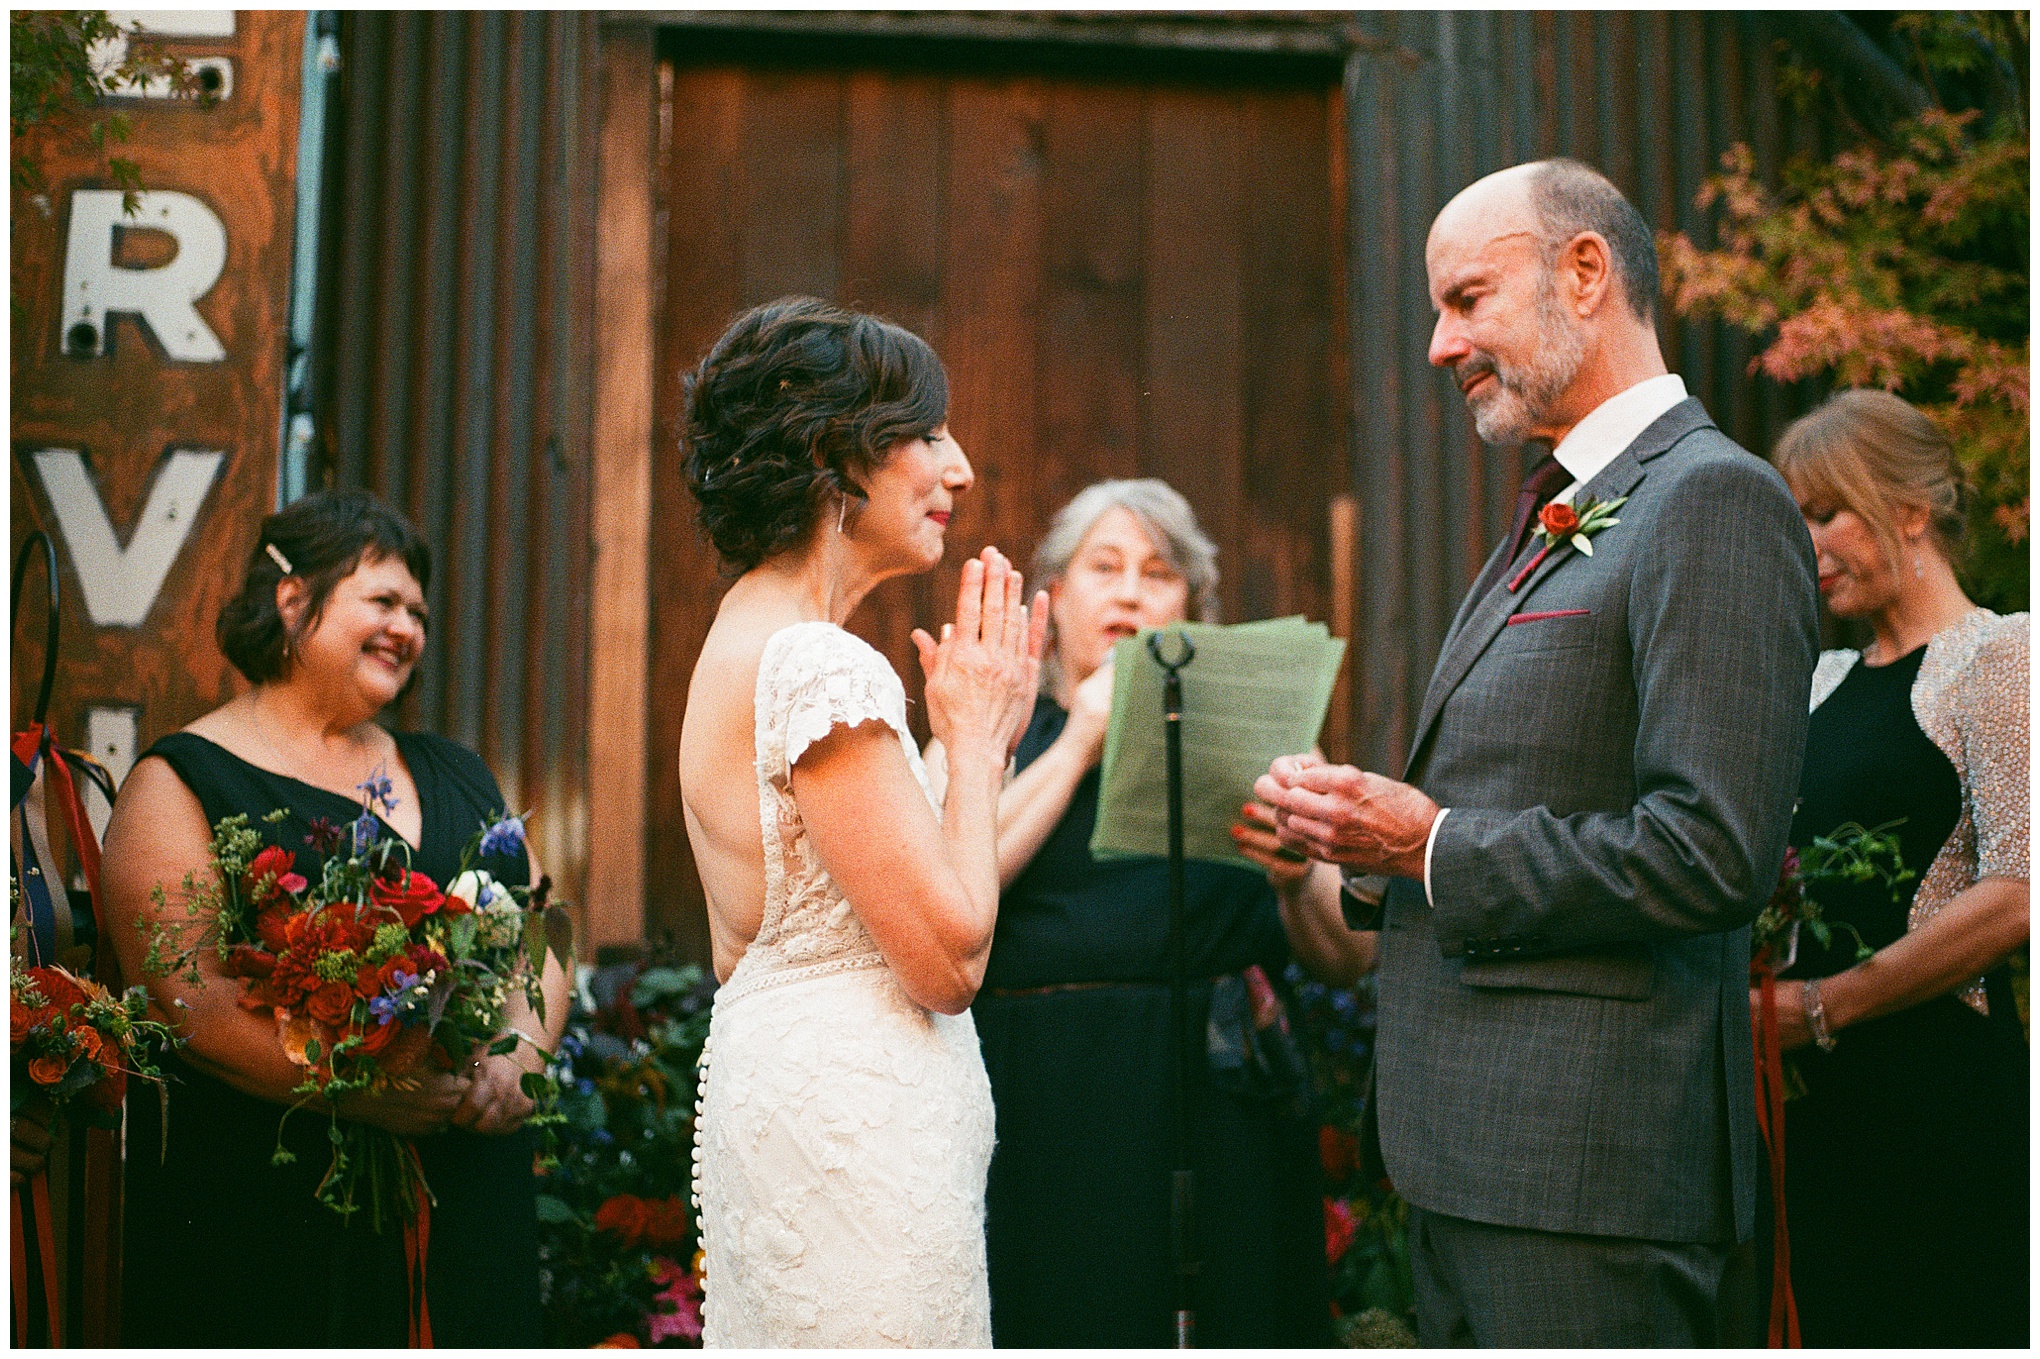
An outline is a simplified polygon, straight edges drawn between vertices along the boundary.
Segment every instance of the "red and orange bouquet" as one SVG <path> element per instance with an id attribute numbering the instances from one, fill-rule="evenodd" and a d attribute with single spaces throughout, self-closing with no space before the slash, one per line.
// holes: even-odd
<path id="1" fill-rule="evenodd" d="M 59 966 L 28 966 L 17 956 L 11 956 L 10 1001 L 12 1078 L 11 1102 L 15 1110 L 37 1093 L 96 1127 L 118 1127 L 128 1076 L 160 1080 L 161 1073 L 150 1057 L 153 1043 L 174 1041 L 167 1025 L 147 1018 L 148 997 L 140 986 L 118 997 L 102 985 Z"/>
<path id="2" fill-rule="evenodd" d="M 564 912 L 547 908 L 548 880 L 531 890 L 499 883 L 478 864 L 489 855 L 523 855 L 523 818 L 504 815 L 479 829 L 462 857 L 462 872 L 444 887 L 409 866 L 409 846 L 381 832 L 374 807 L 395 808 L 388 781 L 377 776 L 363 785 L 363 814 L 347 826 L 315 819 L 303 845 L 323 856 L 317 883 L 297 871 L 298 851 L 270 843 L 244 814 L 225 818 L 214 828 L 211 881 L 185 877 L 188 926 L 164 924 L 165 894 L 157 888 L 148 967 L 157 975 L 175 970 L 196 983 L 198 949 L 213 948 L 223 973 L 242 982 L 241 1006 L 273 1016 L 282 1050 L 303 1070 L 299 1106 L 323 1101 L 332 1115 L 332 1163 L 319 1189 L 320 1200 L 345 1216 L 367 1203 L 377 1230 L 392 1210 L 408 1221 L 426 1190 L 415 1155 L 399 1135 L 337 1115 L 338 1102 L 351 1094 L 404 1086 L 429 1069 L 452 1069 L 480 1045 L 505 1053 L 531 1037 L 507 1030 L 507 1007 L 521 990 L 542 1019 L 544 1002 L 539 983 L 549 933 L 564 928 Z M 541 1106 L 529 1121 L 552 1140 L 557 1091 L 549 1073 L 524 1076 L 524 1091 Z M 276 1163 L 295 1159 L 282 1142 L 280 1124 Z M 278 810 L 261 821 L 279 828 L 289 814 Z M 195 924 L 198 938 L 187 942 L 180 934 Z"/>

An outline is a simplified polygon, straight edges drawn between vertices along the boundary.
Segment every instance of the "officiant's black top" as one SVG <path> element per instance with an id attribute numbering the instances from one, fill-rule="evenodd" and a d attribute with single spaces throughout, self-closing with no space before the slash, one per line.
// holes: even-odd
<path id="1" fill-rule="evenodd" d="M 1804 1048 L 1791 1055 L 1808 1093 L 1786 1104 L 1787 1208 L 1795 1298 L 1808 1347 L 2024 1346 L 2027 1333 L 2027 1139 L 2024 1044 L 2015 1016 L 1984 1016 L 1949 994 L 1842 1030 L 1833 1052 Z M 1857 664 L 1812 715 L 1791 842 L 1800 848 L 1850 822 L 1872 829 L 1894 821 L 1905 864 L 1916 876 L 1897 895 L 1876 883 L 1826 887 L 1816 894 L 1826 916 L 1855 926 L 1873 951 L 1903 938 L 1914 891 L 1960 817 L 1962 792 L 1954 766 L 1917 724 L 1910 698 L 1926 650 L 1922 648 L 1883 667 Z M 1823 977 L 1855 965 L 1854 942 L 1843 932 L 1824 950 L 1801 928 L 1798 960 L 1786 977 Z"/>
<path id="2" fill-rule="evenodd" d="M 1173 1342 L 1169 1208 L 1171 1157 L 1167 864 L 1161 859 L 1098 862 L 1087 849 L 1097 813 L 1100 773 L 1092 769 L 1035 859 L 1003 894 L 984 986 L 973 1009 L 997 1110 L 997 1139 L 986 1197 L 994 1341 L 1001 1347 L 1166 1347 Z M 1203 1261 L 1196 1332 L 1200 1346 L 1330 1345 L 1315 1129 L 1283 1101 L 1255 1099 L 1213 1087 L 1200 1049 L 1194 1089 L 1197 1248 Z M 1259 964 L 1279 987 L 1289 953 L 1272 889 L 1262 873 L 1193 861 L 1185 869 L 1193 1031 L 1203 1039 L 1215 977 Z M 1060 735 L 1068 714 L 1044 696 L 1017 751 L 1023 769 Z"/>
<path id="3" fill-rule="evenodd" d="M 283 1106 L 256 1099 L 171 1057 L 167 1129 L 155 1087 L 131 1081 L 126 1166 L 122 1344 L 151 1347 L 401 1347 L 406 1344 L 408 1295 L 401 1223 L 373 1232 L 363 1210 L 348 1224 L 314 1196 L 330 1160 L 327 1115 L 306 1108 L 290 1116 L 281 1139 L 296 1161 L 272 1166 Z M 534 1346 L 544 1343 L 539 1302 L 532 1132 L 490 1137 L 455 1129 L 415 1142 L 432 1192 L 427 1297 L 437 1346 Z M 316 881 L 320 857 L 303 843 L 313 817 L 344 825 L 360 814 L 359 801 L 251 765 L 202 736 L 179 732 L 161 738 L 146 754 L 164 759 L 198 798 L 209 823 L 243 812 L 269 842 L 298 853 L 296 869 Z M 505 810 L 496 782 L 478 755 L 428 733 L 395 737 L 422 801 L 422 830 L 410 864 L 444 888 L 458 872 L 461 852 L 481 824 Z M 528 863 L 522 854 L 491 857 L 481 865 L 508 886 L 528 883 Z M 275 827 L 259 819 L 279 807 L 291 814 Z"/>

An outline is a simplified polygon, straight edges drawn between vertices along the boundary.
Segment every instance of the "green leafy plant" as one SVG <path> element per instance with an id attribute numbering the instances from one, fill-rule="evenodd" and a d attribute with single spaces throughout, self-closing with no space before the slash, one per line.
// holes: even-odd
<path id="1" fill-rule="evenodd" d="M 696 1225 L 686 1205 L 692 1174 L 696 1064 L 707 1034 L 714 982 L 661 948 L 648 963 L 624 963 L 596 969 L 578 993 L 554 1071 L 561 1089 L 561 1151 L 539 1182 L 541 1281 L 549 1343 L 556 1346 L 699 1345 L 701 1281 Z"/>
<path id="2" fill-rule="evenodd" d="M 137 164 L 110 149 L 129 140 L 133 130 L 124 112 L 104 109 L 101 101 L 130 84 L 164 82 L 174 94 L 199 97 L 199 87 L 188 64 L 115 22 L 106 11 L 20 11 L 10 12 L 12 183 L 47 213 L 47 185 L 40 154 L 43 143 L 31 132 L 80 137 L 103 159 L 108 176 L 123 193 L 126 212 L 135 213 L 143 186 Z M 98 52 L 125 41 L 122 58 L 108 66 L 99 65 Z"/>
<path id="3" fill-rule="evenodd" d="M 1352 989 L 1331 988 L 1313 980 L 1293 963 L 1285 974 L 1294 994 L 1293 1031 L 1313 1080 L 1324 1191 L 1325 1241 L 1335 1329 L 1341 1343 L 1355 1347 L 1406 1347 L 1415 1345 L 1415 1295 L 1407 1244 L 1408 1207 L 1384 1180 L 1368 1180 L 1363 1173 L 1360 1142 L 1374 1032 L 1374 978 L 1364 978 Z"/>
<path id="4" fill-rule="evenodd" d="M 1733 147 L 1697 196 L 1700 207 L 1717 209 L 1715 248 L 1704 249 L 1682 232 L 1661 239 L 1666 292 L 1677 315 L 1718 317 L 1764 341 L 1751 372 L 1784 384 L 1812 378 L 1836 387 L 1874 386 L 1897 392 L 1932 415 L 1952 439 L 1975 489 L 1966 579 L 1978 601 L 2002 611 L 2024 609 L 2029 595 L 2029 296 L 2030 170 L 2024 118 L 1932 106 L 1830 159 L 1796 158 L 1785 166 L 1775 189 L 1760 177 L 1748 146 Z M 1925 64 L 1984 62 L 1990 51 L 1958 16 L 1906 15 L 1896 25 Z M 1820 72 L 1799 72 L 1801 89 L 1819 89 Z"/>

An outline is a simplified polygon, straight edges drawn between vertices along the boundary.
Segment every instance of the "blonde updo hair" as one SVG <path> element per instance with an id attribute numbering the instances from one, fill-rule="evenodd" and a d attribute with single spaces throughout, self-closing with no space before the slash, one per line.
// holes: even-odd
<path id="1" fill-rule="evenodd" d="M 1826 504 L 1855 513 L 1877 538 L 1894 570 L 1905 558 L 1897 523 L 1899 511 L 1914 506 L 1928 510 L 1926 539 L 1947 561 L 1957 561 L 1965 530 L 1968 493 L 1964 472 L 1949 440 L 1935 422 L 1907 401 L 1881 389 L 1849 389 L 1837 393 L 1788 427 L 1778 441 L 1771 459 L 1798 500 Z"/>

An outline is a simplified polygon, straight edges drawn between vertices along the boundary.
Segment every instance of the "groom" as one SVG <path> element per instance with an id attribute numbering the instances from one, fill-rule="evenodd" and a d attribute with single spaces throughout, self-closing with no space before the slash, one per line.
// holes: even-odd
<path id="1" fill-rule="evenodd" d="M 1745 1344 L 1722 1330 L 1721 1288 L 1733 1246 L 1752 1232 L 1757 1159 L 1747 978 L 1748 926 L 1776 883 L 1796 791 L 1817 640 L 1814 554 L 1794 502 L 1774 470 L 1723 435 L 1662 360 L 1653 324 L 1658 268 L 1650 229 L 1614 186 L 1590 167 L 1563 159 L 1516 166 L 1467 187 L 1436 218 L 1425 253 L 1436 323 L 1429 361 L 1452 372 L 1486 442 L 1529 442 L 1532 462 L 1510 537 L 1497 547 L 1447 632 L 1415 730 L 1404 782 L 1302 756 L 1282 758 L 1258 784 L 1294 848 L 1387 880 L 1385 898 L 1354 924 L 1381 930 L 1376 1088 L 1380 1146 L 1394 1184 L 1408 1203 L 1420 1336 L 1427 1345 L 1566 1346 Z"/>

